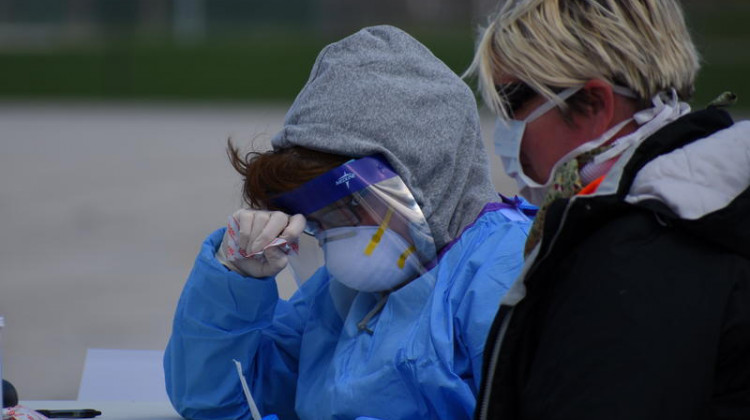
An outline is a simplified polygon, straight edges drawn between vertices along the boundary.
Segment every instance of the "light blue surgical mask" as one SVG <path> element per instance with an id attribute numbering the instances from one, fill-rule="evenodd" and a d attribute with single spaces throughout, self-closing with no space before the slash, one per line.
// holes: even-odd
<path id="1" fill-rule="evenodd" d="M 549 178 L 545 184 L 539 184 L 524 173 L 520 160 L 521 145 L 526 125 L 542 116 L 557 105 L 553 102 L 548 100 L 536 109 L 523 120 L 506 119 L 498 118 L 495 125 L 494 134 L 495 153 L 500 157 L 506 174 L 516 181 L 520 194 L 533 204 L 540 206 L 550 182 Z M 565 100 L 580 90 L 582 86 L 567 89 L 558 94 L 561 100 Z"/>
<path id="2" fill-rule="evenodd" d="M 522 120 L 507 120 L 498 118 L 495 125 L 494 136 L 495 152 L 500 158 L 506 174 L 516 181 L 520 194 L 530 202 L 538 206 L 542 204 L 548 189 L 552 182 L 552 174 L 565 162 L 579 155 L 595 148 L 611 139 L 626 125 L 633 119 L 628 119 L 613 127 L 597 139 L 584 143 L 567 153 L 555 163 L 546 182 L 542 185 L 530 178 L 523 170 L 520 160 L 521 146 L 526 125 L 542 116 L 556 106 L 555 102 L 548 100 Z M 557 95 L 563 101 L 569 98 L 584 87 L 578 86 L 565 89 Z M 633 92 L 626 88 L 618 86 L 612 88 L 616 93 L 628 96 L 635 96 Z"/>

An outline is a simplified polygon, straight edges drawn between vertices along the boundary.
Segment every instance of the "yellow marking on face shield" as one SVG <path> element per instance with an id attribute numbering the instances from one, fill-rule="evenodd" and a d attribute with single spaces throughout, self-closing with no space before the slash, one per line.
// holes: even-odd
<path id="1" fill-rule="evenodd" d="M 393 209 L 389 207 L 385 216 L 382 222 L 379 226 L 377 231 L 374 233 L 370 242 L 364 250 L 364 254 L 367 256 L 371 256 L 375 249 L 379 244 L 386 229 L 390 222 L 393 213 Z"/>
<path id="2" fill-rule="evenodd" d="M 412 245 L 403 252 L 400 256 L 397 263 L 399 269 L 403 269 L 405 265 L 406 261 L 411 254 L 416 251 L 416 249 L 414 245 Z"/>

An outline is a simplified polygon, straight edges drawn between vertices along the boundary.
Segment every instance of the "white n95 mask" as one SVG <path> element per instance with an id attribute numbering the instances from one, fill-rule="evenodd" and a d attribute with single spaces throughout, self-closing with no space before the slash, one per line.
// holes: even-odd
<path id="1" fill-rule="evenodd" d="M 415 248 L 394 231 L 376 226 L 356 226 L 354 227 L 341 227 L 329 229 L 319 233 L 318 238 L 324 251 L 326 269 L 331 276 L 351 289 L 367 292 L 377 292 L 390 290 L 415 277 L 419 274 L 420 263 L 414 252 Z"/>

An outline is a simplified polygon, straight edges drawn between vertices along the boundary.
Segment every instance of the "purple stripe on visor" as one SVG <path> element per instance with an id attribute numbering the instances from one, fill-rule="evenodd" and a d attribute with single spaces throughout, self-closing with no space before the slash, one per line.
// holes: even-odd
<path id="1" fill-rule="evenodd" d="M 336 168 L 317 177 L 295 189 L 272 199 L 273 204 L 294 214 L 298 213 L 306 216 L 332 203 L 381 181 L 398 176 L 383 157 L 376 155 L 350 161 Z"/>

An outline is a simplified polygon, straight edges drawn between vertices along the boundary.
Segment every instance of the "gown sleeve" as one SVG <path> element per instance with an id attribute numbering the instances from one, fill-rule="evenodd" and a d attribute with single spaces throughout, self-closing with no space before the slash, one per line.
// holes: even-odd
<path id="1" fill-rule="evenodd" d="M 250 413 L 233 360 L 240 361 L 251 392 L 262 414 L 277 414 L 283 418 L 296 417 L 294 411 L 300 344 L 306 316 L 306 306 L 299 292 L 288 301 L 279 299 L 276 283 L 273 278 L 248 278 L 228 270 L 214 256 L 225 232 L 221 228 L 209 236 L 203 244 L 179 300 L 173 323 L 173 330 L 165 352 L 164 365 L 167 392 L 173 405 L 182 416 L 193 419 L 250 419 Z"/>

